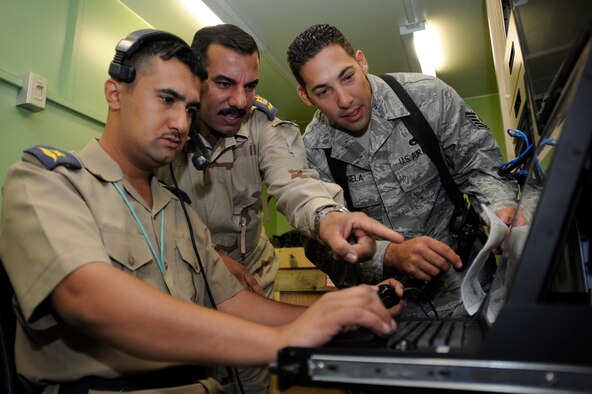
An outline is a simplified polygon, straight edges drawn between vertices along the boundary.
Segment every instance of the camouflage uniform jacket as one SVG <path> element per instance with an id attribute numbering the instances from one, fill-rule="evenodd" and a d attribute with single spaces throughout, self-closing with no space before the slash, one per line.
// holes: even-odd
<path id="1" fill-rule="evenodd" d="M 365 150 L 355 138 L 332 127 L 327 118 L 318 111 L 307 128 L 304 137 L 309 166 L 317 170 L 323 180 L 333 181 L 327 162 L 324 149 L 331 148 L 331 156 L 347 163 L 346 174 L 354 207 L 401 233 L 407 239 L 427 234 L 450 245 L 451 240 L 448 227 L 454 207 L 446 194 L 435 166 L 414 139 L 403 123 L 401 118 L 410 114 L 392 89 L 380 78 L 369 74 L 368 78 L 372 91 L 372 113 L 369 128 L 369 149 Z M 453 178 L 461 191 L 487 205 L 495 211 L 506 206 L 515 206 L 515 183 L 497 176 L 496 168 L 502 161 L 501 153 L 491 132 L 453 89 L 436 78 L 420 74 L 398 73 L 393 75 L 403 86 L 418 106 L 436 134 Z M 382 279 L 382 259 L 388 244 L 383 241 L 378 244 L 375 260 L 363 264 L 364 281 L 372 283 Z"/>
<path id="2" fill-rule="evenodd" d="M 211 164 L 205 171 L 196 171 L 191 162 L 195 148 L 190 142 L 186 146 L 186 155 L 180 155 L 174 163 L 174 171 L 181 189 L 187 193 L 192 201 L 192 205 L 209 229 L 216 249 L 242 263 L 255 276 L 266 293 L 270 295 L 279 266 L 275 253 L 263 227 L 262 218 L 263 211 L 262 190 L 265 182 L 269 194 L 277 199 L 277 209 L 287 217 L 291 225 L 300 232 L 310 236 L 314 230 L 314 218 L 316 210 L 322 206 L 335 204 L 334 197 L 342 198 L 342 190 L 336 185 L 319 181 L 317 172 L 306 168 L 306 156 L 300 131 L 294 123 L 275 118 L 270 120 L 264 111 L 254 107 L 236 135 L 220 139 L 211 151 Z M 159 170 L 159 177 L 170 184 L 169 168 Z"/>

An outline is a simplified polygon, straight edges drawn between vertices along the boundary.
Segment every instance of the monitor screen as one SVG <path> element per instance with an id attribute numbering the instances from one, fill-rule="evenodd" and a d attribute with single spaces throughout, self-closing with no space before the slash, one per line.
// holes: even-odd
<path id="1" fill-rule="evenodd" d="M 590 234 L 589 228 L 581 230 L 580 223 L 589 227 L 590 211 L 590 187 L 586 186 L 592 182 L 592 174 L 583 167 L 565 169 L 565 157 L 570 156 L 571 152 L 564 150 L 563 159 L 557 159 L 557 151 L 563 143 L 584 150 L 589 148 L 586 143 L 590 136 L 581 134 L 587 132 L 590 126 L 586 121 L 582 122 L 573 106 L 577 92 L 582 92 L 580 88 L 584 73 L 584 69 L 590 61 L 592 50 L 592 40 L 589 39 L 572 67 L 570 75 L 563 84 L 563 89 L 551 111 L 542 136 L 529 165 L 527 178 L 521 191 L 519 206 L 528 219 L 529 224 L 525 226 L 511 227 L 507 237 L 501 246 L 503 250 L 491 289 L 487 306 L 484 310 L 487 323 L 493 323 L 507 300 L 519 270 L 524 269 L 525 259 L 524 252 L 528 241 L 537 249 L 542 250 L 551 246 L 540 244 L 541 239 L 529 239 L 533 232 L 533 226 L 537 226 L 537 237 L 541 234 L 542 227 L 554 226 L 553 230 L 558 232 L 563 238 L 555 250 L 550 250 L 551 254 L 556 254 L 556 267 L 551 283 L 546 278 L 548 273 L 546 264 L 542 261 L 534 263 L 534 269 L 530 267 L 531 281 L 528 286 L 520 285 L 520 291 L 525 297 L 528 292 L 532 293 L 532 299 L 543 302 L 554 302 L 566 295 L 573 296 L 579 294 L 589 298 L 590 290 L 589 244 L 587 238 Z M 541 207 L 542 196 L 553 196 L 564 192 L 567 198 L 562 206 Z M 557 189 L 565 179 L 577 184 L 573 192 Z M 579 98 L 579 105 L 584 101 L 587 106 L 589 97 Z M 556 172 L 559 161 L 563 165 L 561 172 Z M 549 179 L 553 179 L 553 183 L 549 184 Z M 536 220 L 544 216 L 545 220 Z M 532 254 L 527 257 L 532 261 Z M 571 121 L 569 128 L 565 126 Z M 541 297 L 544 288 L 545 295 Z M 577 210 L 582 207 L 585 211 Z"/>
<path id="2" fill-rule="evenodd" d="M 525 70 L 526 88 L 528 92 L 533 116 L 528 120 L 535 123 L 534 127 L 538 135 L 542 134 L 554 106 L 585 43 L 590 32 L 592 21 L 592 0 L 571 0 L 567 1 L 547 0 L 523 0 L 514 2 L 514 12 L 523 58 Z"/>

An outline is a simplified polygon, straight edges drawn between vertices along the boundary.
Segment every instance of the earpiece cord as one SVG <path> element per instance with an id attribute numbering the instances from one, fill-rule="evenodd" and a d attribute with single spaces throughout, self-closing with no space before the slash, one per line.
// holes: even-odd
<path id="1" fill-rule="evenodd" d="M 206 292 L 211 303 L 213 309 L 217 311 L 217 307 L 207 279 L 205 270 L 199 253 L 197 248 L 194 234 L 190 218 L 187 211 L 184 200 L 180 194 L 180 190 L 173 169 L 172 164 L 169 164 L 169 168 L 171 176 L 177 196 L 179 199 L 188 226 L 193 249 L 199 264 L 202 274 Z M 235 367 L 227 367 L 229 374 L 234 376 L 240 389 L 240 393 L 244 394 L 244 390 L 237 371 Z"/>

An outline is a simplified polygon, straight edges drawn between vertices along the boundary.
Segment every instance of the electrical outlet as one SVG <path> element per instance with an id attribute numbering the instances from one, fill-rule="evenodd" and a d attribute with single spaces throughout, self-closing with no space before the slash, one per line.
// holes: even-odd
<path id="1" fill-rule="evenodd" d="M 17 97 L 16 105 L 29 111 L 36 112 L 44 110 L 45 106 L 48 80 L 41 76 L 32 72 L 21 74 L 23 81 L 23 86 L 19 91 Z"/>

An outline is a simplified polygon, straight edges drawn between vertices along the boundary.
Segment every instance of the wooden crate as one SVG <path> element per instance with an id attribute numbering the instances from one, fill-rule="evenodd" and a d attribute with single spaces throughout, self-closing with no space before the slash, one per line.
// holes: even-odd
<path id="1" fill-rule="evenodd" d="M 274 286 L 274 296 L 276 300 L 288 303 L 307 306 L 315 302 L 320 296 L 326 292 L 336 290 L 334 285 L 323 272 L 319 270 L 306 258 L 302 247 L 294 247 L 292 248 L 276 248 L 276 254 L 280 261 L 280 268 Z M 270 394 L 344 394 L 343 390 L 328 389 L 301 387 L 292 387 L 283 391 L 277 390 L 276 376 L 273 375 Z"/>

